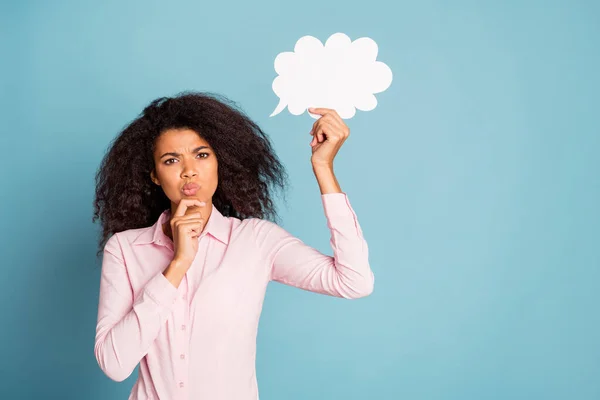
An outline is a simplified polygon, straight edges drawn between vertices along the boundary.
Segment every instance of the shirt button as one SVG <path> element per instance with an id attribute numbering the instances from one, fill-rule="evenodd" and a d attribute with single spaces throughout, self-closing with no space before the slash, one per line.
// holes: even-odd
<path id="1" fill-rule="evenodd" d="M 183 359 L 181 360 L 185 359 L 185 354 L 181 354 L 180 357 L 180 359 Z"/>
<path id="2" fill-rule="evenodd" d="M 184 330 L 186 329 L 186 325 L 181 325 L 181 329 Z"/>
<path id="3" fill-rule="evenodd" d="M 183 382 L 179 382 L 179 387 L 182 388 L 184 387 L 184 383 Z"/>
<path id="4" fill-rule="evenodd" d="M 184 294 L 182 297 L 183 300 L 186 300 L 187 299 L 187 295 Z"/>

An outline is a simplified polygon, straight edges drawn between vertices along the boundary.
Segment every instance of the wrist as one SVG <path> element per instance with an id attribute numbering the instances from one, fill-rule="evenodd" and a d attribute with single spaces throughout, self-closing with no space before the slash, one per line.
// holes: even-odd
<path id="1" fill-rule="evenodd" d="M 333 165 L 329 164 L 313 164 L 313 171 L 317 180 L 320 190 L 321 194 L 336 193 L 341 192 L 341 188 L 334 173 L 333 169 Z"/>
<path id="2" fill-rule="evenodd" d="M 312 167 L 315 172 L 319 171 L 332 172 L 333 172 L 333 163 L 321 162 L 312 162 Z"/>
<path id="3" fill-rule="evenodd" d="M 169 266 L 169 268 L 187 270 L 191 264 L 191 261 L 178 257 L 174 257 Z"/>

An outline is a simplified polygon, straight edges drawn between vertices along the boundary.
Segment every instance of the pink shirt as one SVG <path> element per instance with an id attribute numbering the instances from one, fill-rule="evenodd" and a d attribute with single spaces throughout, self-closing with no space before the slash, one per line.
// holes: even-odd
<path id="1" fill-rule="evenodd" d="M 170 209 L 163 212 L 154 226 L 115 233 L 106 243 L 103 255 L 95 345 L 95 355 L 100 367 L 109 378 L 122 382 L 140 364 L 138 378 L 128 399 L 259 400 L 255 370 L 256 335 L 267 284 L 272 280 L 313 292 L 351 299 L 370 295 L 375 280 L 368 261 L 368 248 L 356 216 L 345 193 L 330 193 L 321 195 L 328 226 L 330 230 L 333 258 L 307 245 L 273 222 L 256 218 L 242 220 L 224 216 L 213 206 L 211 215 L 199 239 L 199 248 L 195 260 L 177 289 L 162 274 L 174 256 L 173 243 L 163 232 L 161 225 L 170 218 Z"/>

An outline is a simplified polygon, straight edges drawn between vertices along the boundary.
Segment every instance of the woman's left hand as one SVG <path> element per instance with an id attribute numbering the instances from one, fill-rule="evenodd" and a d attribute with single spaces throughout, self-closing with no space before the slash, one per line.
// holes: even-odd
<path id="1" fill-rule="evenodd" d="M 333 161 L 337 153 L 346 139 L 348 138 L 350 131 L 348 127 L 336 111 L 332 109 L 322 108 L 309 108 L 308 111 L 313 114 L 317 114 L 322 116 L 314 123 L 310 133 L 313 137 L 311 142 L 312 152 L 311 160 L 313 167 L 318 166 L 322 166 L 333 167 Z"/>

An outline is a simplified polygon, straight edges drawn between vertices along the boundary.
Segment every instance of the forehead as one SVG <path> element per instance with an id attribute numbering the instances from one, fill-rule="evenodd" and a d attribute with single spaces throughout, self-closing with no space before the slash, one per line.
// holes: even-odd
<path id="1" fill-rule="evenodd" d="M 196 131 L 189 129 L 170 129 L 163 132 L 156 140 L 156 151 L 180 151 L 189 151 L 200 146 L 209 146 L 208 142 L 201 137 Z"/>

